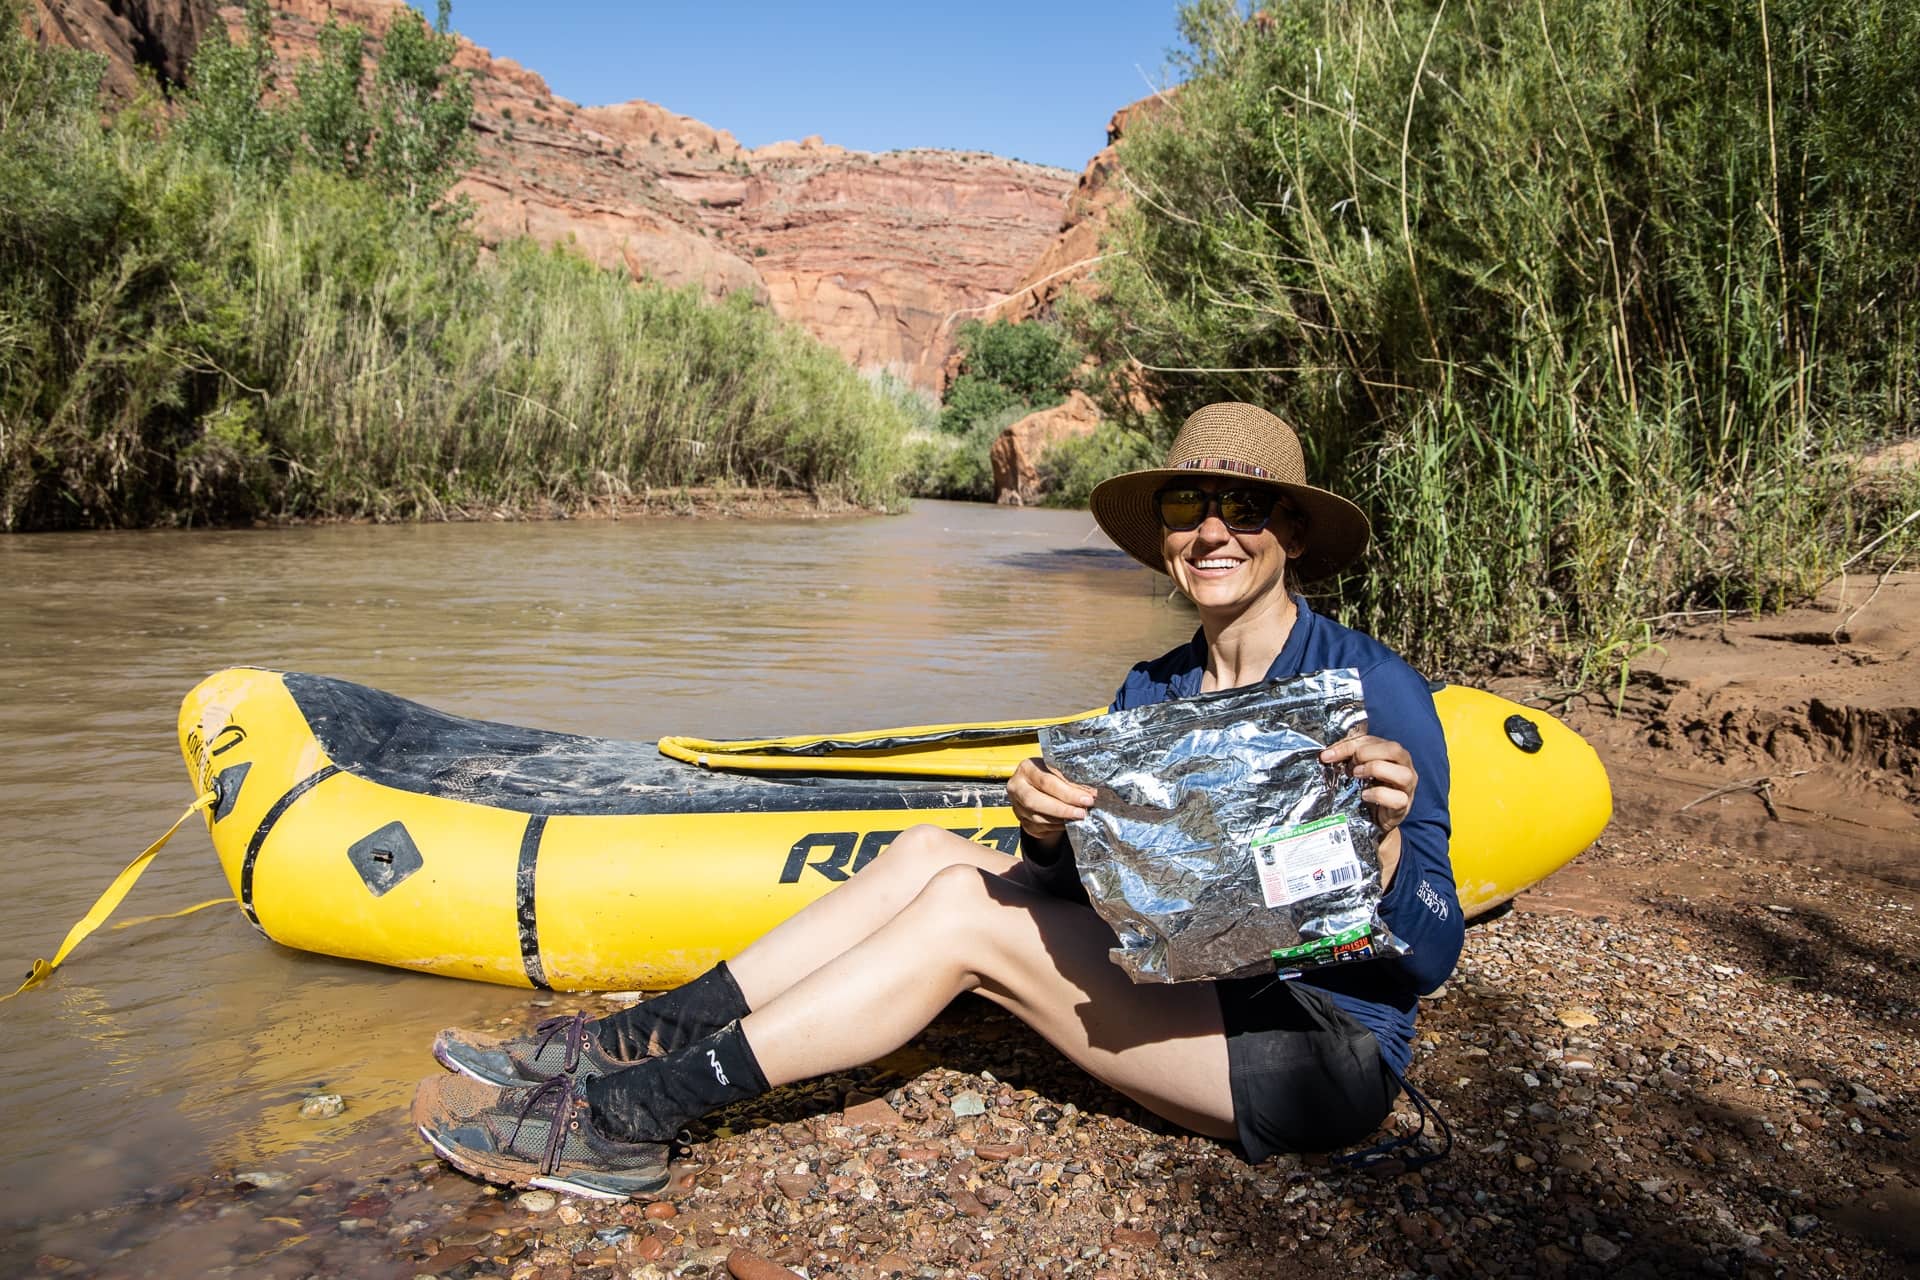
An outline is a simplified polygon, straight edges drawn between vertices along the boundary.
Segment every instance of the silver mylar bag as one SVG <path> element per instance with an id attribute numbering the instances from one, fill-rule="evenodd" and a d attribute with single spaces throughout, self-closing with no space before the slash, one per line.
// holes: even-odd
<path id="1" fill-rule="evenodd" d="M 1320 750 L 1367 724 L 1359 672 L 1340 668 L 1215 694 L 1168 701 L 1041 730 L 1042 757 L 1057 773 L 1098 793 L 1088 817 L 1066 828 L 1089 899 L 1120 940 L 1112 958 L 1137 982 L 1164 982 L 1277 973 L 1290 976 L 1310 967 L 1408 952 L 1376 916 L 1381 893 L 1380 830 L 1358 795 L 1366 783 L 1318 760 Z"/>

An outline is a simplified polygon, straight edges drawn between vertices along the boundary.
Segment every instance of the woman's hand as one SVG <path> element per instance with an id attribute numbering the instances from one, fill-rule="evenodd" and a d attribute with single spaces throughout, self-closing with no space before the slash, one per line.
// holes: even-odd
<path id="1" fill-rule="evenodd" d="M 1097 795 L 1093 789 L 1072 783 L 1050 770 L 1040 758 L 1029 758 L 1021 762 L 1008 782 L 1008 797 L 1022 831 L 1044 844 L 1056 843 L 1062 836 L 1067 822 L 1085 818 Z"/>
<path id="2" fill-rule="evenodd" d="M 1418 776 L 1408 752 L 1397 742 L 1370 735 L 1358 735 L 1335 743 L 1320 754 L 1320 761 L 1329 764 L 1348 764 L 1351 774 L 1370 783 L 1361 793 L 1361 799 L 1371 805 L 1383 835 L 1393 832 L 1409 814 L 1418 782 Z"/>

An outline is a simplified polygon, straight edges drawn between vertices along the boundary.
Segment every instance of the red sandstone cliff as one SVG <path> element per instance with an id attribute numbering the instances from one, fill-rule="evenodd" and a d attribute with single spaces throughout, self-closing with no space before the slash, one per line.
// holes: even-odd
<path id="1" fill-rule="evenodd" d="M 103 55 L 107 61 L 105 88 L 118 99 L 130 99 L 140 90 L 142 70 L 151 71 L 163 85 L 179 85 L 200 37 L 218 17 L 213 0 L 28 0 L 22 16 L 29 29 L 39 32 L 42 38 Z"/>
<path id="2" fill-rule="evenodd" d="M 521 233 L 552 243 L 569 239 L 597 262 L 672 284 L 695 283 L 714 295 L 747 289 L 864 368 L 887 367 L 924 387 L 937 388 L 955 317 L 976 312 L 1009 294 L 1058 229 L 1072 177 L 1062 171 L 981 154 L 926 151 L 867 154 L 809 140 L 744 151 L 728 133 L 646 102 L 583 108 L 554 95 L 539 75 L 463 40 L 458 64 L 474 73 L 476 161 L 459 189 L 476 203 L 478 232 L 491 243 Z M 213 9 L 207 0 L 30 0 L 47 37 L 102 52 L 110 59 L 109 87 L 124 97 L 138 84 L 138 67 L 153 67 L 165 83 L 177 83 L 200 36 L 217 17 L 237 25 L 238 8 Z M 317 55 L 317 31 L 329 17 L 359 25 L 378 39 L 400 0 L 275 0 L 275 44 L 284 64 Z"/>
<path id="3" fill-rule="evenodd" d="M 1057 299 L 1070 288 L 1096 288 L 1097 265 L 1107 256 L 1101 241 L 1114 211 L 1124 203 L 1127 194 L 1118 167 L 1118 144 L 1127 129 L 1160 110 L 1172 96 L 1172 90 L 1137 101 L 1114 113 L 1107 128 L 1107 145 L 1089 161 L 1066 203 L 1064 215 L 1057 234 L 1025 270 L 1007 298 L 982 312 L 982 319 L 1018 321 L 1049 312 Z"/>

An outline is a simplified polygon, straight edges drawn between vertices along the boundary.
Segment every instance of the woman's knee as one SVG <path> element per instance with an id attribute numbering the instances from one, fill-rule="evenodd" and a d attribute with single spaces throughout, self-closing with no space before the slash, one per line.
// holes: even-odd
<path id="1" fill-rule="evenodd" d="M 905 875 L 923 884 L 944 869 L 955 866 L 979 867 L 992 852 L 948 830 L 929 824 L 919 824 L 900 833 L 876 858 L 875 869 L 884 866 L 889 873 Z"/>
<path id="2" fill-rule="evenodd" d="M 907 909 L 921 920 L 919 926 L 930 933 L 991 935 L 991 929 L 984 927 L 989 918 L 1005 906 L 997 899 L 994 885 L 998 878 L 984 868 L 968 863 L 951 863 L 934 871 Z"/>
<path id="3" fill-rule="evenodd" d="M 984 867 L 954 863 L 935 872 L 899 916 L 914 937 L 924 940 L 926 953 L 971 974 L 974 981 L 1004 992 L 1030 990 L 1035 972 L 1054 969 L 1055 959 L 1050 953 L 1034 909 L 1047 900 L 1042 896 Z"/>

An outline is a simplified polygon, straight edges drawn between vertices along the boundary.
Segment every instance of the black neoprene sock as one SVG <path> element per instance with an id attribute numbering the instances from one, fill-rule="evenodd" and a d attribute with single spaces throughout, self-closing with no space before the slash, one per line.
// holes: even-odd
<path id="1" fill-rule="evenodd" d="M 584 1087 L 594 1125 L 603 1135 L 631 1142 L 671 1142 L 686 1124 L 722 1106 L 756 1097 L 768 1091 L 769 1085 L 737 1021 L 662 1057 L 652 1058 L 625 1069 L 590 1079 Z"/>
<path id="2" fill-rule="evenodd" d="M 751 1011 L 735 979 L 724 961 L 686 984 L 593 1023 L 601 1048 L 619 1058 L 633 1060 L 656 1057 L 688 1045 L 747 1015 Z"/>

